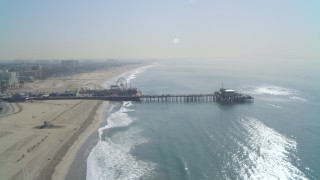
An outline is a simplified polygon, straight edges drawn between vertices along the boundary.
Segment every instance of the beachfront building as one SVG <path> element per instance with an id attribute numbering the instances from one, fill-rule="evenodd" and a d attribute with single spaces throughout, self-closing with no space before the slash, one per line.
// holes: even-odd
<path id="1" fill-rule="evenodd" d="M 78 71 L 79 69 L 79 61 L 77 60 L 62 60 L 61 63 L 62 67 L 64 67 L 74 71 Z"/>
<path id="2" fill-rule="evenodd" d="M 20 77 L 19 79 L 23 81 L 32 81 L 36 79 L 41 79 L 43 78 L 42 71 L 42 66 L 40 65 L 30 65 L 22 67 L 20 73 Z"/>
<path id="3" fill-rule="evenodd" d="M 7 70 L 0 70 L 0 89 L 3 90 L 7 89 L 8 88 L 14 88 L 19 86 L 19 82 L 17 77 L 17 73 L 15 72 L 10 72 Z"/>

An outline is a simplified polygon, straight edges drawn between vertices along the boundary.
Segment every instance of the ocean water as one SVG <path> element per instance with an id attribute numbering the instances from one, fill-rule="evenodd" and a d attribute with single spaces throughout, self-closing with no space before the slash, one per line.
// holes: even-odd
<path id="1" fill-rule="evenodd" d="M 320 74 L 318 61 L 307 60 L 253 61 L 193 60 L 172 60 L 170 61 L 161 61 L 139 69 L 126 75 L 127 80 L 134 86 L 139 88 L 143 94 L 174 94 L 211 93 L 220 88 L 223 80 L 223 85 L 254 96 L 254 103 L 244 104 L 225 105 L 209 102 L 186 103 L 182 102 L 132 102 L 112 103 L 112 108 L 105 118 L 106 125 L 99 129 L 99 140 L 88 155 L 86 170 L 86 179 L 90 180 L 107 179 L 154 179 L 158 180 L 203 179 L 320 179 L 320 173 L 320 92 Z"/>

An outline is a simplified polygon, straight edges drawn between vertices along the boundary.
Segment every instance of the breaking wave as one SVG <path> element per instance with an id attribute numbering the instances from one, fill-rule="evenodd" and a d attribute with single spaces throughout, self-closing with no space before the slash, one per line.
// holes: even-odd
<path id="1" fill-rule="evenodd" d="M 308 101 L 304 98 L 300 97 L 300 95 L 299 91 L 292 89 L 280 86 L 273 85 L 267 84 L 261 84 L 263 85 L 253 86 L 249 86 L 242 88 L 242 91 L 245 93 L 255 95 L 267 95 L 280 96 L 284 96 L 288 97 L 293 100 Z"/>
<path id="2" fill-rule="evenodd" d="M 86 179 L 89 180 L 121 179 L 139 179 L 142 177 L 152 176 L 153 170 L 155 169 L 155 165 L 150 162 L 146 162 L 136 159 L 131 152 L 137 145 L 148 142 L 141 134 L 141 128 L 130 126 L 134 121 L 134 119 L 128 115 L 128 112 L 135 111 L 131 108 L 134 106 L 132 102 L 123 102 L 122 107 L 118 111 L 111 113 L 107 120 L 107 125 L 98 129 L 100 139 L 97 144 L 90 153 L 87 159 L 87 168 Z M 136 75 L 155 65 L 150 65 L 139 68 L 131 73 L 126 78 L 127 82 L 129 82 L 138 76 Z M 116 128 L 128 128 L 123 131 L 120 131 L 111 135 L 108 135 L 108 131 Z"/>
<path id="3" fill-rule="evenodd" d="M 154 168 L 154 164 L 136 159 L 131 153 L 135 146 L 147 142 L 147 139 L 141 135 L 141 129 L 134 127 L 129 126 L 135 121 L 126 113 L 130 111 L 128 107 L 132 106 L 131 102 L 124 102 L 120 110 L 111 114 L 107 120 L 108 124 L 98 130 L 100 139 L 97 144 L 92 150 L 89 155 L 87 161 L 87 171 L 86 178 L 87 180 L 122 179 L 138 179 L 149 174 L 151 174 Z M 109 136 L 105 134 L 110 130 L 114 128 L 120 128 L 122 127 L 128 127 L 128 129 L 124 131 L 119 132 Z"/>
<path id="4" fill-rule="evenodd" d="M 296 100 L 305 101 L 303 102 L 308 101 L 304 98 L 295 96 L 291 96 L 288 98 L 295 100 Z"/>
<path id="5" fill-rule="evenodd" d="M 108 87 L 111 85 L 115 84 L 119 78 L 125 77 L 125 78 L 127 81 L 127 83 L 130 83 L 130 81 L 136 78 L 138 74 L 140 74 L 147 70 L 148 69 L 156 65 L 157 64 L 153 64 L 151 65 L 147 65 L 136 69 L 132 71 L 130 71 L 126 73 L 125 73 L 113 78 L 113 79 L 106 81 L 103 83 L 103 87 L 107 88 Z"/>
<path id="6" fill-rule="evenodd" d="M 129 82 L 137 77 L 137 75 L 142 73 L 148 69 L 156 65 L 157 64 L 154 64 L 150 65 L 144 66 L 140 68 L 139 68 L 134 71 L 126 78 L 127 82 Z"/>
<path id="7" fill-rule="evenodd" d="M 273 107 L 279 109 L 282 107 L 274 104 L 266 104 Z"/>

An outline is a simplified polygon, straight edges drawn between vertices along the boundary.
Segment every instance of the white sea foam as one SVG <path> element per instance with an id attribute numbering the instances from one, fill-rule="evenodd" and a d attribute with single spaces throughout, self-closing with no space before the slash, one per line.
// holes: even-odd
<path id="1" fill-rule="evenodd" d="M 123 104 L 124 107 L 132 107 L 133 105 L 134 104 L 130 101 L 124 101 Z"/>
<path id="2" fill-rule="evenodd" d="M 298 90 L 296 90 L 280 86 L 267 84 L 261 84 L 263 85 L 253 86 L 249 86 L 242 88 L 242 92 L 249 94 L 256 95 L 261 95 L 265 94 L 266 95 L 281 96 L 285 96 L 291 98 L 289 99 L 304 101 L 308 101 L 304 98 L 300 97 L 301 96 Z"/>
<path id="3" fill-rule="evenodd" d="M 191 179 L 190 175 L 191 175 L 188 165 L 186 161 L 183 162 L 184 166 L 184 169 L 187 176 L 187 179 Z"/>
<path id="4" fill-rule="evenodd" d="M 126 79 L 128 83 L 129 82 L 137 77 L 137 75 L 142 73 L 148 69 L 156 65 L 157 64 L 154 64 L 150 65 L 144 66 L 135 70 L 131 73 L 130 74 Z"/>
<path id="5" fill-rule="evenodd" d="M 266 104 L 276 108 L 280 109 L 282 107 L 277 105 L 271 104 Z"/>
<path id="6" fill-rule="evenodd" d="M 136 146 L 147 141 L 140 134 L 140 130 L 136 128 L 130 128 L 128 131 L 122 132 L 115 135 L 111 138 L 106 141 L 99 141 L 97 145 L 93 149 L 90 154 L 87 161 L 87 174 L 86 179 L 88 180 L 123 179 L 138 179 L 143 176 L 147 175 L 151 173 L 155 167 L 153 163 L 146 162 L 138 160 L 131 154 L 131 150 Z"/>
<path id="7" fill-rule="evenodd" d="M 242 135 L 246 138 L 246 143 L 238 143 L 242 152 L 243 153 L 237 153 L 232 156 L 233 163 L 236 164 L 234 168 L 238 171 L 242 179 L 307 179 L 304 173 L 291 163 L 291 158 L 295 157 L 289 153 L 296 151 L 297 144 L 295 140 L 287 137 L 283 135 L 268 127 L 261 122 L 257 119 L 250 117 L 245 117 L 240 120 L 240 124 L 245 130 Z"/>
<path id="8" fill-rule="evenodd" d="M 305 98 L 295 96 L 291 96 L 288 98 L 295 100 L 299 100 L 304 102 L 307 101 Z"/>
<path id="9" fill-rule="evenodd" d="M 99 129 L 99 133 L 100 139 L 96 146 L 92 150 L 89 155 L 87 161 L 87 171 L 86 180 L 123 179 L 138 179 L 143 176 L 150 175 L 155 167 L 153 163 L 141 161 L 136 159 L 130 152 L 138 145 L 147 142 L 147 139 L 142 136 L 140 128 L 134 127 L 130 127 L 123 132 L 116 133 L 109 137 L 108 136 L 102 139 L 102 134 L 109 129 L 117 127 L 128 127 L 134 120 L 126 113 L 133 110 L 128 107 L 132 106 L 132 102 L 123 102 L 123 106 L 121 107 L 119 111 L 113 113 L 109 116 L 107 120 L 108 124 L 106 126 Z"/>
<path id="10" fill-rule="evenodd" d="M 111 85 L 115 84 L 117 80 L 121 77 L 123 77 L 127 80 L 128 84 L 129 82 L 137 77 L 137 75 L 142 73 L 149 68 L 150 68 L 156 65 L 157 64 L 153 64 L 151 65 L 147 65 L 136 69 L 132 71 L 127 72 L 119 76 L 113 78 L 113 79 L 106 81 L 103 83 L 103 87 L 107 87 L 106 88 L 110 86 Z"/>
<path id="11" fill-rule="evenodd" d="M 126 105 L 129 105 L 129 102 L 124 102 L 122 107 L 121 107 L 119 111 L 113 113 L 108 117 L 107 121 L 107 125 L 98 129 L 100 140 L 101 138 L 101 136 L 104 130 L 116 127 L 124 127 L 129 125 L 133 122 L 132 118 L 130 118 L 126 112 L 133 111 L 128 109 L 125 107 L 129 107 Z"/>
<path id="12" fill-rule="evenodd" d="M 245 88 L 245 92 L 252 94 L 265 94 L 272 95 L 283 96 L 296 95 L 297 93 L 297 91 L 292 89 L 279 86 L 266 84 L 262 84 L 264 85 L 254 86 L 249 86 Z"/>

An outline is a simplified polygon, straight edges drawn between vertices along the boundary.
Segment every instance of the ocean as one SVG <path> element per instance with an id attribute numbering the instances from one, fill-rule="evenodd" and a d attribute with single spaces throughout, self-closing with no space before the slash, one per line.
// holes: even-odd
<path id="1" fill-rule="evenodd" d="M 316 60 L 263 60 L 253 61 L 223 60 L 190 60 L 170 60 L 156 62 L 124 75 L 131 86 L 139 88 L 143 94 L 196 94 L 212 93 L 222 86 L 252 95 L 255 99 L 253 103 L 241 104 L 220 104 L 213 102 L 133 102 L 111 103 L 112 108 L 105 114 L 105 123 L 98 131 L 99 135 L 91 148 L 87 158 L 84 176 L 87 180 L 124 179 L 189 180 L 216 179 L 320 179 L 320 118 L 320 68 L 320 63 Z"/>

